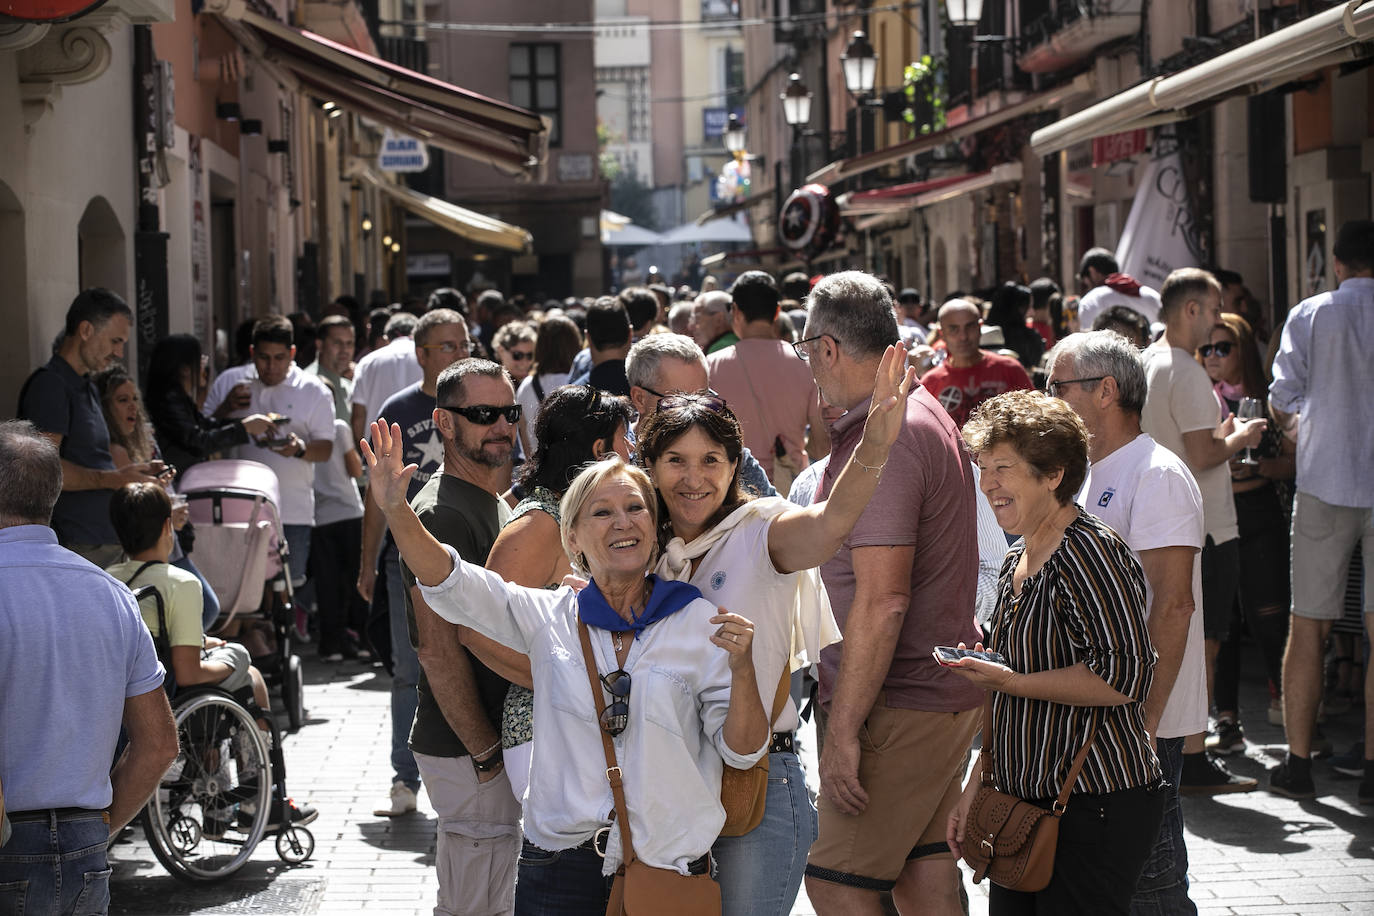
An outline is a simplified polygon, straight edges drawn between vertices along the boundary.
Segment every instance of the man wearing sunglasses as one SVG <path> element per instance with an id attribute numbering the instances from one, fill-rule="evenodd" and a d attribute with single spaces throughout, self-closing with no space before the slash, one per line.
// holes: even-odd
<path id="1" fill-rule="evenodd" d="M 366 601 L 373 598 L 379 561 L 385 567 L 392 668 L 391 700 L 393 781 L 388 800 L 374 809 L 376 816 L 398 816 L 414 811 L 421 777 L 407 743 L 415 713 L 420 663 L 410 643 L 404 612 L 404 589 L 401 579 L 399 555 L 386 533 L 385 519 L 373 500 L 364 500 L 364 518 L 357 590 Z M 407 495 L 412 499 L 443 463 L 443 440 L 434 425 L 437 383 L 442 371 L 469 355 L 471 345 L 465 317 L 455 309 L 439 308 L 426 313 L 416 326 L 411 349 L 422 379 L 383 400 L 379 413 L 400 426 L 404 461 L 418 465 Z"/>
<path id="2" fill-rule="evenodd" d="M 469 653 L 462 644 L 460 628 L 442 619 L 428 606 L 403 561 L 407 630 L 421 663 L 416 712 L 408 741 L 438 818 L 436 858 L 439 887 L 436 913 L 484 915 L 511 911 L 520 841 L 520 807 L 503 769 L 500 726 L 503 705 L 509 682 Z M 483 564 L 509 511 L 497 495 L 509 486 L 511 457 L 520 410 L 508 372 L 494 362 L 468 358 L 447 367 L 437 380 L 433 426 L 442 439 L 443 471 L 430 477 L 410 502 L 426 529 L 472 564 Z"/>

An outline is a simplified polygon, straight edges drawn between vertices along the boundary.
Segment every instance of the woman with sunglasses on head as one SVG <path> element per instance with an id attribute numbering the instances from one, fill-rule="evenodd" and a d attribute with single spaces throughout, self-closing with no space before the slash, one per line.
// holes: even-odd
<path id="1" fill-rule="evenodd" d="M 1272 421 L 1253 454 L 1254 464 L 1243 463 L 1244 450 L 1230 461 L 1233 494 L 1239 530 L 1240 578 L 1239 604 L 1248 630 L 1260 647 L 1270 687 L 1270 717 L 1281 719 L 1282 662 L 1287 635 L 1289 599 L 1289 539 L 1290 483 L 1296 474 L 1296 444 Z M 1233 414 L 1238 414 L 1243 397 L 1259 400 L 1266 416 L 1268 384 L 1249 323 L 1239 315 L 1223 312 L 1219 323 L 1211 331 L 1208 343 L 1198 348 L 1197 358 L 1213 381 L 1216 394 Z M 1238 626 L 1218 651 L 1215 672 L 1216 731 L 1208 740 L 1209 750 L 1222 754 L 1245 751 L 1244 733 L 1238 714 L 1239 670 Z"/>
<path id="2" fill-rule="evenodd" d="M 879 368 L 862 441 L 840 474 L 828 499 L 803 508 L 778 497 L 750 499 L 740 489 L 742 439 L 739 423 L 722 398 L 712 392 L 664 396 L 639 431 L 638 454 L 658 490 L 662 555 L 657 568 L 660 577 L 690 582 L 721 606 L 747 608 L 755 625 L 754 663 L 761 702 L 771 715 L 778 691 L 788 691 L 791 672 L 818 660 L 821 649 L 840 638 L 817 568 L 839 549 L 875 492 L 878 476 L 901 429 L 905 399 L 915 379 L 902 345 L 888 347 Z M 769 781 L 762 823 L 744 835 L 719 838 L 714 846 L 725 914 L 788 914 L 802 882 L 808 850 L 817 835 L 817 817 L 792 740 L 800 718 L 790 698 L 770 725 Z"/>
<path id="3" fill-rule="evenodd" d="M 556 589 L 574 571 L 561 543 L 559 503 L 572 481 L 586 465 L 612 453 L 629 460 L 627 432 L 632 413 L 628 401 L 587 386 L 565 386 L 550 393 L 536 423 L 541 448 L 520 470 L 518 483 L 527 495 L 517 503 L 488 554 L 486 567 L 512 584 L 536 588 Z M 481 660 L 512 683 L 504 704 L 501 731 L 505 768 L 517 799 L 523 798 L 528 785 L 534 706 L 529 658 L 503 646 L 464 626 L 462 641 Z"/>
<path id="4" fill-rule="evenodd" d="M 575 569 L 591 577 L 582 592 L 515 586 L 492 572 L 462 561 L 456 552 L 432 538 L 405 500 L 406 484 L 416 468 L 404 465 L 396 441 L 401 430 L 378 421 L 360 447 L 371 469 L 371 490 L 430 608 L 443 617 L 530 657 L 539 732 L 523 805 L 525 842 L 519 865 L 515 913 L 602 916 L 607 907 L 612 876 L 629 854 L 622 849 L 621 830 L 628 826 L 634 855 L 647 866 L 693 875 L 710 875 L 709 850 L 726 817 L 719 796 L 723 764 L 749 768 L 767 751 L 768 727 L 752 665 L 752 623 L 703 599 L 695 587 L 650 575 L 656 552 L 656 500 L 647 474 L 611 454 L 574 478 L 560 504 L 560 540 Z M 612 825 L 612 800 L 602 732 L 612 737 L 628 819 Z M 595 698 L 588 681 L 583 645 L 588 636 L 601 690 Z"/>

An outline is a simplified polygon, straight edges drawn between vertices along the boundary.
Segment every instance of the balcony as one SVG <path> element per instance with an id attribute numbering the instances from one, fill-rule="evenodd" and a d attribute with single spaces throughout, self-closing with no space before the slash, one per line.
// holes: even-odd
<path id="1" fill-rule="evenodd" d="M 740 0 L 701 0 L 701 21 L 739 20 L 740 16 Z"/>
<path id="2" fill-rule="evenodd" d="M 423 74 L 428 74 L 428 51 L 426 41 L 419 39 L 382 35 L 377 38 L 378 56 L 387 61 Z"/>
<path id="3" fill-rule="evenodd" d="M 1024 50 L 1019 53 L 1016 62 L 1018 68 L 1027 73 L 1047 73 L 1064 69 L 1089 57 L 1097 48 L 1114 41 L 1134 35 L 1139 31 L 1142 0 L 1052 0 L 1048 4 L 1041 0 L 1023 0 L 1022 13 L 1023 19 L 1022 38 Z"/>

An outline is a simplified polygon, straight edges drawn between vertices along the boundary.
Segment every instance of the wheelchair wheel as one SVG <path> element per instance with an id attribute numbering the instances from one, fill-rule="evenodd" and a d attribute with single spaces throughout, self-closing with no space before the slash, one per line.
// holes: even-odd
<path id="1" fill-rule="evenodd" d="M 315 840 L 311 831 L 304 827 L 298 826 L 290 826 L 282 829 L 277 835 L 275 844 L 277 854 L 283 862 L 293 865 L 303 863 L 312 856 L 315 848 Z"/>
<path id="2" fill-rule="evenodd" d="M 264 833 L 270 814 L 272 775 L 267 744 L 252 715 L 227 694 L 215 691 L 196 693 L 176 707 L 175 715 L 180 751 L 140 816 L 143 829 L 156 858 L 175 878 L 190 882 L 212 882 L 233 874 L 247 862 Z"/>
<path id="3" fill-rule="evenodd" d="M 281 693 L 287 716 L 290 731 L 295 732 L 299 730 L 304 720 L 304 705 L 303 696 L 304 692 L 303 671 L 299 656 L 293 655 L 287 659 L 282 680 Z"/>

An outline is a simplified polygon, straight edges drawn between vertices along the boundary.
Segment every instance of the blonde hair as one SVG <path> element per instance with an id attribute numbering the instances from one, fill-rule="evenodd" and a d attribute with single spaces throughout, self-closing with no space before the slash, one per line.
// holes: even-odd
<path id="1" fill-rule="evenodd" d="M 627 463 L 613 451 L 601 459 L 587 465 L 571 482 L 560 503 L 560 532 L 562 545 L 576 572 L 584 574 L 588 573 L 584 555 L 574 552 L 569 539 L 584 506 L 602 484 L 616 477 L 626 477 L 639 489 L 646 509 L 650 514 L 650 537 L 657 529 L 658 500 L 651 480 L 645 471 Z M 650 564 L 656 559 L 657 545 L 654 540 Z"/>

